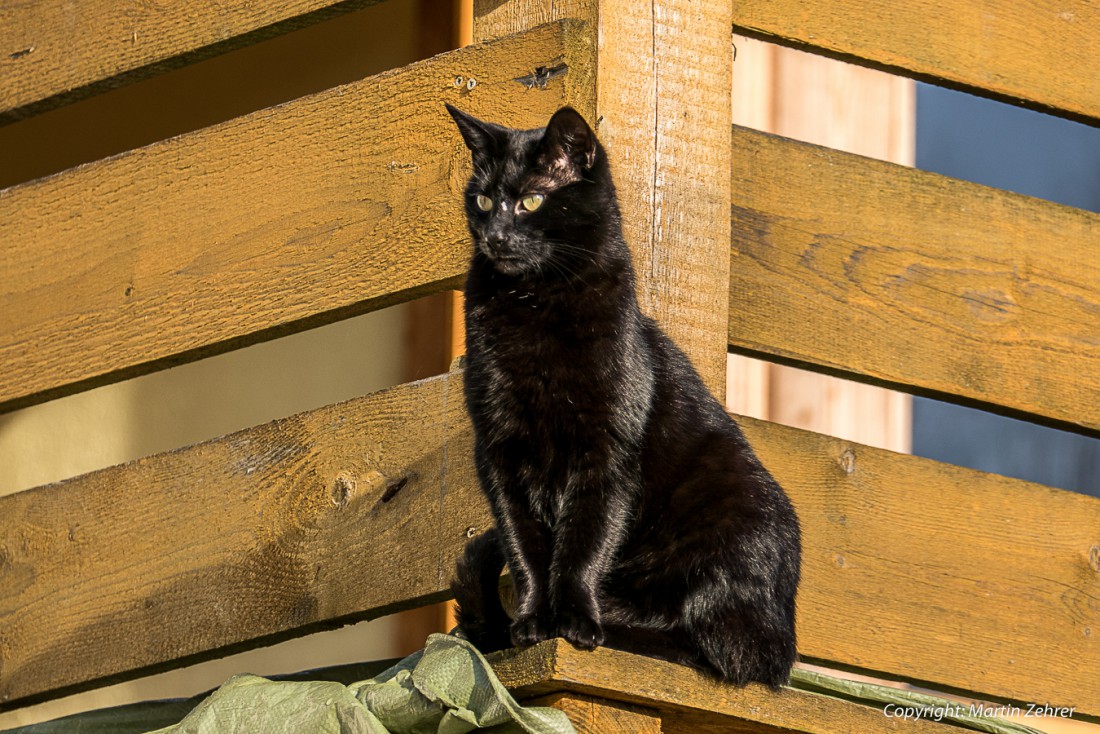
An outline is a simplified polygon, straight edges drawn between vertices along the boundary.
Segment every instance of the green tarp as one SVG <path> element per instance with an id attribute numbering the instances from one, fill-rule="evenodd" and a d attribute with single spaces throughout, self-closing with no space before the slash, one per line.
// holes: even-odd
<path id="1" fill-rule="evenodd" d="M 425 648 L 371 679 L 347 686 L 329 681 L 270 681 L 250 674 L 233 677 L 176 725 L 157 730 L 157 734 L 223 734 L 227 732 L 309 732 L 315 734 L 461 734 L 477 729 L 491 729 L 494 734 L 568 734 L 575 731 L 563 712 L 545 707 L 520 707 L 497 679 L 490 666 L 472 644 L 450 635 L 430 635 Z"/>

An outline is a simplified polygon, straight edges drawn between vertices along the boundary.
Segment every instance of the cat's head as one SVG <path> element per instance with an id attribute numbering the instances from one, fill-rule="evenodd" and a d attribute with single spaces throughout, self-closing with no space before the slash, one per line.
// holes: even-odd
<path id="1" fill-rule="evenodd" d="M 608 219 L 618 216 L 605 153 L 584 118 L 569 106 L 559 109 L 543 129 L 517 130 L 486 122 L 446 105 L 473 156 L 474 171 L 466 190 L 465 205 L 469 227 L 476 249 L 489 260 L 497 271 L 512 276 L 554 276 L 576 271 L 579 261 L 594 256 Z"/>

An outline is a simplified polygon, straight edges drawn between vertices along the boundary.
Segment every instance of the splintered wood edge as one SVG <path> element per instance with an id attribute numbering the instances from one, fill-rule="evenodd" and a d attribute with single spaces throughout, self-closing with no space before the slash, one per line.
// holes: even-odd
<path id="1" fill-rule="evenodd" d="M 564 640 L 556 639 L 540 643 L 530 648 L 506 650 L 488 657 L 501 681 L 517 699 L 526 700 L 561 692 L 571 692 L 657 709 L 663 712 L 699 712 L 753 722 L 777 729 L 830 734 L 840 731 L 867 732 L 900 730 L 899 720 L 885 716 L 883 710 L 809 692 L 787 689 L 776 692 L 755 683 L 741 688 L 719 682 L 697 671 L 680 665 L 606 648 L 589 651 L 578 650 Z M 954 727 L 926 720 L 900 722 L 906 732 L 944 733 L 958 730 Z"/>

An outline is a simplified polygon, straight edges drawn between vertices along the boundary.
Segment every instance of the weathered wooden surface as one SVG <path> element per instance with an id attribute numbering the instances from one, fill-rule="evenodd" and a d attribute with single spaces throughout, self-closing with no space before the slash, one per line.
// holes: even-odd
<path id="1" fill-rule="evenodd" d="M 469 169 L 469 155 L 443 105 L 446 100 L 482 117 L 532 125 L 541 123 L 586 85 L 584 35 L 569 23 L 552 25 L 493 44 L 471 47 L 47 178 L 0 192 L 0 364 L 0 411 L 360 313 L 461 282 L 470 249 L 460 200 Z M 519 81 L 539 65 L 565 64 L 569 71 L 535 87 Z"/>
<path id="2" fill-rule="evenodd" d="M 0 125 L 100 92 L 348 12 L 374 4 L 381 0 L 273 0 L 194 3 L 186 0 L 169 0 L 155 3 L 106 1 L 63 3 L 46 0 L 31 0 L 0 4 L 0 98 Z"/>
<path id="3" fill-rule="evenodd" d="M 0 499 L 0 709 L 27 698 L 97 683 L 186 658 L 216 657 L 209 652 L 339 619 L 372 617 L 439 597 L 449 584 L 455 559 L 467 540 L 467 529 L 484 530 L 489 522 L 469 457 L 473 449 L 459 381 L 444 377 L 304 414 L 212 441 Z"/>
<path id="4" fill-rule="evenodd" d="M 686 667 L 604 648 L 589 652 L 579 651 L 561 639 L 548 641 L 522 651 L 511 650 L 489 657 L 499 677 L 519 699 L 563 691 L 656 709 L 662 718 L 662 731 L 667 733 L 724 732 L 775 734 L 792 731 L 826 734 L 886 732 L 898 731 L 931 734 L 958 731 L 953 727 L 925 720 L 903 722 L 883 716 L 882 710 L 795 690 L 776 693 L 756 683 L 740 689 L 720 683 Z"/>
<path id="5" fill-rule="evenodd" d="M 526 706 L 547 706 L 556 708 L 566 713 L 578 734 L 662 734 L 661 720 L 655 710 L 622 704 L 614 701 L 565 693 L 558 693 L 522 702 Z"/>
<path id="6" fill-rule="evenodd" d="M 1094 715 L 1100 712 L 1100 690 L 1080 671 L 1100 669 L 1100 499 L 829 438 L 770 423 L 741 419 L 743 429 L 765 464 L 792 496 L 803 526 L 803 578 L 798 600 L 800 655 L 929 683 L 1034 702 L 1056 701 Z"/>
<path id="7" fill-rule="evenodd" d="M 915 152 L 915 110 L 916 84 L 913 80 L 735 35 L 733 114 L 735 124 L 878 159 L 912 165 Z M 727 408 L 735 412 L 905 453 L 911 450 L 912 396 L 876 386 L 733 354 L 728 357 L 734 394 L 727 396 Z"/>
<path id="8" fill-rule="evenodd" d="M 1100 216 L 1043 201 L 735 127 L 730 281 L 729 342 L 731 349 L 925 394 L 951 396 L 992 409 L 1095 434 L 1100 424 Z"/>
<path id="9" fill-rule="evenodd" d="M 1100 7 L 1088 0 L 1037 0 L 1025 3 L 1012 0 L 982 0 L 946 5 L 928 0 L 886 4 L 853 0 L 830 2 L 795 0 L 746 0 L 735 3 L 735 32 L 836 55 L 846 60 L 894 70 L 921 79 L 1068 116 L 1095 125 L 1100 123 L 1100 88 L 1093 82 L 1100 70 L 1096 54 L 1100 41 Z"/>
<path id="10" fill-rule="evenodd" d="M 483 529 L 488 518 L 474 477 L 459 375 L 451 374 L 245 431 L 225 438 L 0 499 L 0 701 L 48 695 L 223 648 L 249 646 L 257 638 L 296 634 L 337 618 L 367 617 L 443 593 L 468 528 Z M 1100 712 L 1100 695 L 1084 670 L 1100 669 L 1100 500 L 745 419 L 742 424 L 765 463 L 789 491 L 801 516 L 805 540 L 804 579 L 799 598 L 799 636 L 802 655 L 955 688 Z"/>
<path id="11" fill-rule="evenodd" d="M 597 95 L 594 112 L 600 139 L 608 147 L 621 205 L 625 235 L 633 251 L 643 309 L 658 320 L 690 357 L 712 391 L 722 397 L 725 386 L 724 310 L 727 299 L 725 280 L 730 261 L 722 241 L 729 235 L 724 213 L 730 196 L 723 177 L 729 170 L 728 130 L 731 119 L 732 60 L 730 46 L 731 4 L 726 0 L 661 0 L 643 5 L 631 0 L 569 0 L 475 0 L 475 37 L 483 40 L 512 33 L 550 19 L 575 16 L 594 24 L 598 38 Z"/>

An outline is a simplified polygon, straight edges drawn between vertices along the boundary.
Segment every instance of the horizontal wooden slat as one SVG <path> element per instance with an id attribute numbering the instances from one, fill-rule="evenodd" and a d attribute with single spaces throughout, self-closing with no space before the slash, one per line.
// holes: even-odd
<path id="1" fill-rule="evenodd" d="M 370 616 L 443 593 L 468 528 L 484 529 L 488 516 L 476 485 L 459 375 L 452 374 L 248 430 L 219 440 L 0 499 L 0 700 L 13 703 L 200 656 L 214 648 L 242 647 L 342 619 Z M 1100 694 L 1084 671 L 1100 668 L 1100 503 L 1097 499 L 862 446 L 785 427 L 744 419 L 746 434 L 797 505 L 805 533 L 804 579 L 799 598 L 799 636 L 802 655 L 943 686 L 1026 701 L 1076 706 L 1081 713 L 1100 714 Z"/>
<path id="2" fill-rule="evenodd" d="M 734 350 L 914 392 L 950 399 L 1095 435 L 1100 424 L 1100 216 L 1019 195 L 735 127 L 734 136 L 729 345 Z"/>
<path id="3" fill-rule="evenodd" d="M 586 88 L 579 27 L 565 21 L 491 44 L 470 47 L 51 177 L 0 192 L 0 395 L 2 411 L 362 312 L 456 284 L 464 274 L 469 247 L 461 203 L 470 157 L 442 103 L 448 100 L 480 116 L 521 126 L 542 124 L 564 101 L 577 99 Z M 523 82 L 537 65 L 571 67 L 542 86 Z"/>
<path id="4" fill-rule="evenodd" d="M 0 125 L 95 94 L 376 3 L 381 0 L 260 0 L 232 0 L 215 3 L 170 0 L 154 3 L 96 1 L 65 4 L 48 0 L 27 0 L 23 2 L 0 4 L 0 80 Z"/>
<path id="5" fill-rule="evenodd" d="M 662 732 L 708 732 L 772 734 L 803 732 L 822 734 L 866 734 L 898 731 L 927 734 L 959 732 L 955 727 L 926 720 L 908 721 L 885 717 L 880 709 L 796 690 L 775 693 L 757 684 L 738 689 L 719 683 L 689 668 L 609 649 L 581 652 L 562 640 L 550 640 L 527 649 L 505 651 L 489 657 L 499 678 L 521 700 L 564 690 L 644 706 L 660 714 Z"/>
<path id="6" fill-rule="evenodd" d="M 370 617 L 433 599 L 445 590 L 470 526 L 485 529 L 489 520 L 468 458 L 473 448 L 459 382 L 444 377 L 304 414 L 199 445 L 0 498 L 0 709 L 29 697 L 48 696 L 183 659 L 201 660 L 209 650 L 245 645 L 259 636 L 275 639 L 293 629 L 323 626 L 326 621 Z"/>
<path id="7" fill-rule="evenodd" d="M 1054 113 L 1094 125 L 1100 124 L 1100 88 L 1093 82 L 1100 71 L 1095 50 L 1100 47 L 1100 6 L 1090 0 L 1039 0 L 975 0 L 947 5 L 929 0 L 894 3 L 843 0 L 836 2 L 793 0 L 746 0 L 735 3 L 734 31 L 909 75 L 915 78 Z"/>
<path id="8" fill-rule="evenodd" d="M 1079 713 L 1100 714 L 1100 691 L 1080 671 L 1100 669 L 1100 645 L 1095 634 L 1100 623 L 1100 499 L 847 442 L 770 423 L 741 419 L 743 428 L 762 459 L 793 498 L 804 532 L 803 579 L 798 600 L 800 655 L 808 658 L 962 691 L 1028 702 L 1056 702 L 1076 706 Z"/>

